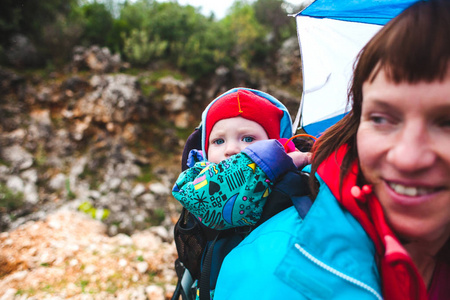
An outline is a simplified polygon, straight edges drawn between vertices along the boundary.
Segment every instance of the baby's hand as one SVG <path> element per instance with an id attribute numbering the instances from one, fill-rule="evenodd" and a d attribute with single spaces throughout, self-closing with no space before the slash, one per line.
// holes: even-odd
<path id="1" fill-rule="evenodd" d="M 311 163 L 312 153 L 310 152 L 302 152 L 296 149 L 296 151 L 291 152 L 287 153 L 292 159 L 296 167 L 299 168 L 303 167 Z"/>

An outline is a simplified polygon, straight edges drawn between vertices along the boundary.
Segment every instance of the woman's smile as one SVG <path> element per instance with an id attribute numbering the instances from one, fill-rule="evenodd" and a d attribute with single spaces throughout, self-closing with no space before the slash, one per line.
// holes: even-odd
<path id="1" fill-rule="evenodd" d="M 385 181 L 392 200 L 396 202 L 401 205 L 410 206 L 418 205 L 426 202 L 431 200 L 434 197 L 438 195 L 435 195 L 444 189 L 441 188 L 432 188 L 424 186 L 412 185 L 406 185 L 389 181 Z"/>
<path id="2" fill-rule="evenodd" d="M 434 188 L 429 188 L 413 186 L 406 186 L 401 184 L 393 183 L 389 183 L 388 181 L 388 183 L 392 190 L 401 195 L 412 197 L 422 196 L 431 194 L 437 191 L 439 190 Z"/>

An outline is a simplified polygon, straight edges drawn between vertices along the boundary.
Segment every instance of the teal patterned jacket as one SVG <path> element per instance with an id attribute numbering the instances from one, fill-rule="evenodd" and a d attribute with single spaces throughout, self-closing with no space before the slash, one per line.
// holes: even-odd
<path id="1" fill-rule="evenodd" d="M 282 145 L 276 140 L 264 140 L 252 144 L 239 153 L 217 164 L 204 161 L 195 162 L 193 166 L 181 173 L 173 187 L 172 194 L 181 204 L 205 225 L 210 228 L 219 230 L 248 225 L 255 225 L 261 216 L 264 205 L 273 185 L 279 177 L 287 172 L 296 168 L 292 160 L 286 153 Z M 199 152 L 193 152 L 194 156 Z"/>

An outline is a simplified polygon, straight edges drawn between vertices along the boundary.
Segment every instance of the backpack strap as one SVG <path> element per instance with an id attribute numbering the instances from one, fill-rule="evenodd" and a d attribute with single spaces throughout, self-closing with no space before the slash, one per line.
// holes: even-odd
<path id="1" fill-rule="evenodd" d="M 303 220 L 305 217 L 312 205 L 312 201 L 310 197 L 308 196 L 303 196 L 299 197 L 294 197 L 293 196 L 292 201 L 299 215 Z"/>
<path id="2" fill-rule="evenodd" d="M 308 196 L 310 193 L 308 182 L 309 178 L 309 173 L 297 171 L 292 171 L 285 174 L 280 180 L 276 182 L 266 202 L 260 219 L 257 223 L 255 227 L 257 227 L 270 218 L 280 212 L 296 204 L 300 207 L 302 212 L 300 215 L 303 219 L 312 203 Z M 303 197 L 306 199 L 301 200 Z M 309 206 L 308 203 L 308 198 L 309 200 Z"/>
<path id="3" fill-rule="evenodd" d="M 200 278 L 199 295 L 199 299 L 202 300 L 210 300 L 210 277 L 212 260 L 214 247 L 220 234 L 220 232 L 219 231 L 214 239 L 208 248 L 207 252 L 206 253 L 205 259 L 203 263 L 202 270 Z"/>
<path id="4" fill-rule="evenodd" d="M 178 300 L 181 295 L 182 299 L 183 300 L 188 300 L 190 299 L 189 295 L 191 294 L 192 285 L 193 283 L 193 279 L 189 271 L 183 264 L 179 259 L 176 259 L 175 264 L 175 269 L 177 274 L 178 280 L 175 291 L 174 292 L 171 299 L 174 300 Z"/>
<path id="5" fill-rule="evenodd" d="M 302 180 L 301 179 L 302 188 L 302 192 L 299 193 L 295 195 L 292 195 L 291 198 L 292 202 L 298 213 L 303 220 L 311 207 L 313 202 L 311 199 L 309 191 L 310 191 L 308 184 L 309 180 L 310 174 L 305 172 L 301 172 Z"/>
<path id="6" fill-rule="evenodd" d="M 201 130 L 198 128 L 196 128 L 193 133 L 192 132 L 186 141 L 183 151 L 182 156 L 181 168 L 183 172 L 185 170 L 188 168 L 187 163 L 190 151 L 194 149 L 202 149 L 201 144 Z"/>
<path id="7" fill-rule="evenodd" d="M 250 226 L 243 226 L 241 227 L 231 228 L 226 230 L 216 231 L 215 236 L 211 240 L 205 252 L 204 259 L 202 264 L 199 282 L 199 300 L 210 300 L 210 291 L 215 289 L 220 268 L 221 268 L 223 261 L 229 252 L 237 246 L 251 231 L 254 228 Z"/>

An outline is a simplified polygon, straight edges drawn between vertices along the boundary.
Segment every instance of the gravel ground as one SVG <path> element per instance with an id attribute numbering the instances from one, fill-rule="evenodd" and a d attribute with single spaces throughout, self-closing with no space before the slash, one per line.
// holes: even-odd
<path id="1" fill-rule="evenodd" d="M 107 236 L 105 226 L 100 222 L 92 219 L 88 216 L 79 212 L 61 211 L 51 215 L 43 221 L 29 222 L 11 232 L 0 233 L 0 300 L 21 299 L 164 299 L 170 299 L 176 285 L 176 275 L 173 269 L 173 263 L 177 255 L 175 246 L 167 230 L 162 227 L 153 227 L 129 236 L 121 234 L 111 237 Z"/>

